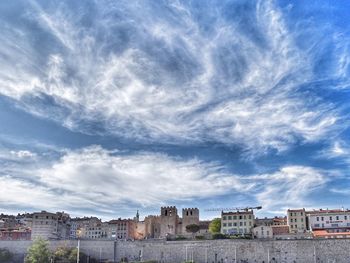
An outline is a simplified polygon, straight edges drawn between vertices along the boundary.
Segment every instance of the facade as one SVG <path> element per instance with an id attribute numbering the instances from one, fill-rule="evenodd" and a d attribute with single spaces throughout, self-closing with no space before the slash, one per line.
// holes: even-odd
<path id="1" fill-rule="evenodd" d="M 31 230 L 29 229 L 8 229 L 4 230 L 0 230 L 0 240 L 31 240 Z"/>
<path id="2" fill-rule="evenodd" d="M 273 229 L 271 225 L 269 226 L 264 225 L 260 225 L 253 228 L 252 233 L 253 231 L 254 238 L 263 239 L 272 239 L 273 237 Z"/>
<path id="3" fill-rule="evenodd" d="M 33 241 L 36 238 L 40 237 L 44 239 L 68 239 L 70 234 L 70 219 L 69 215 L 63 212 L 51 213 L 44 211 L 42 211 L 37 213 L 33 213 L 32 224 L 32 232 L 31 237 Z"/>
<path id="4" fill-rule="evenodd" d="M 163 237 L 174 236 L 180 232 L 177 228 L 178 224 L 179 224 L 180 220 L 177 213 L 177 208 L 174 206 L 171 206 L 167 207 L 161 207 L 160 224 L 160 237 Z"/>
<path id="5" fill-rule="evenodd" d="M 289 230 L 289 226 L 287 225 L 273 225 L 272 228 L 274 237 L 275 236 L 279 236 L 286 235 L 290 233 Z"/>
<path id="6" fill-rule="evenodd" d="M 350 210 L 339 209 L 327 210 L 321 209 L 319 210 L 308 211 L 307 214 L 309 228 L 313 233 L 314 237 L 319 238 L 331 238 L 346 237 L 350 237 Z"/>
<path id="7" fill-rule="evenodd" d="M 136 222 L 134 220 L 130 219 L 124 219 L 118 218 L 120 219 L 109 221 L 106 226 L 107 230 L 106 231 L 107 235 L 105 236 L 109 239 L 118 240 L 126 240 L 135 239 Z"/>
<path id="8" fill-rule="evenodd" d="M 186 226 L 191 224 L 195 224 L 199 225 L 199 212 L 198 208 L 188 208 L 182 209 L 182 218 L 179 218 L 177 208 L 174 206 L 168 206 L 166 207 L 161 207 L 160 215 L 158 216 L 151 215 L 146 217 L 144 221 L 144 225 L 140 225 L 140 227 L 144 228 L 144 238 L 172 238 L 176 236 L 191 236 L 191 234 L 186 231 Z"/>
<path id="9" fill-rule="evenodd" d="M 254 226 L 254 214 L 252 209 L 248 211 L 224 212 L 221 213 L 221 234 L 238 235 L 250 235 L 251 231 Z"/>
<path id="10" fill-rule="evenodd" d="M 97 234 L 95 235 L 95 228 L 102 224 L 101 220 L 96 217 L 85 217 L 81 218 L 75 218 L 71 219 L 71 223 L 70 236 L 71 239 L 80 239 L 78 238 L 86 239 L 90 238 L 93 236 L 100 236 Z"/>
<path id="11" fill-rule="evenodd" d="M 306 212 L 304 208 L 302 209 L 288 209 L 287 212 L 287 221 L 289 226 L 290 232 L 291 233 L 305 233 L 307 230 L 307 221 Z"/>
<path id="12" fill-rule="evenodd" d="M 151 238 L 160 238 L 160 233 L 161 223 L 160 216 L 157 216 L 152 215 L 145 217 L 144 223 L 145 225 L 145 237 L 146 239 Z"/>
<path id="13" fill-rule="evenodd" d="M 185 235 L 188 234 L 189 234 L 186 229 L 186 226 L 189 225 L 193 224 L 200 225 L 199 218 L 199 209 L 197 208 L 184 208 L 186 209 L 182 209 L 182 213 L 181 224 L 182 225 L 181 234 Z"/>

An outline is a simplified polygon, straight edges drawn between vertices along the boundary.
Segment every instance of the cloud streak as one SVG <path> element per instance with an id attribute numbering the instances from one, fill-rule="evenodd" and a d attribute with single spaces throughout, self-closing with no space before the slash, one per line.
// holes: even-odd
<path id="1" fill-rule="evenodd" d="M 88 210 L 92 213 L 99 214 L 106 214 L 110 216 L 127 204 L 129 209 L 140 207 L 156 209 L 160 206 L 171 203 L 182 203 L 187 201 L 215 199 L 226 196 L 242 196 L 248 202 L 256 202 L 263 206 L 266 212 L 284 207 L 309 204 L 309 195 L 325 186 L 329 179 L 328 172 L 311 167 L 303 166 L 286 166 L 275 172 L 243 176 L 228 171 L 227 167 L 215 162 L 206 163 L 199 159 L 186 159 L 178 157 L 172 157 L 165 154 L 145 152 L 127 153 L 117 150 L 111 151 L 98 146 L 91 146 L 74 151 L 67 151 L 60 159 L 45 167 L 32 167 L 25 175 L 16 170 L 0 177 L 0 186 L 3 190 L 0 199 L 1 203 L 18 207 L 26 207 L 30 203 L 33 209 L 62 210 L 70 211 L 74 214 L 81 214 Z"/>
<path id="2" fill-rule="evenodd" d="M 320 98 L 312 100 L 299 87 L 304 84 L 314 80 L 312 56 L 295 44 L 295 32 L 289 30 L 285 23 L 282 12 L 272 1 L 259 1 L 255 3 L 224 2 L 213 8 L 211 2 L 206 2 L 200 7 L 179 1 L 154 3 L 150 1 L 132 2 L 127 1 L 96 3 L 90 2 L 78 7 L 62 3 L 57 7 L 50 3 L 44 8 L 33 0 L 30 8 L 33 12 L 21 18 L 39 29 L 43 52 L 38 54 L 24 29 L 17 26 L 15 31 L 6 30 L 1 39 L 13 39 L 17 44 L 7 41 L 0 51 L 6 58 L 0 77 L 0 93 L 15 99 L 19 106 L 34 114 L 52 119 L 71 129 L 87 133 L 110 134 L 135 141 L 180 144 L 212 142 L 241 146 L 251 155 L 262 154 L 272 149 L 282 151 L 299 141 L 312 142 L 329 135 L 338 127 L 341 117 L 333 104 Z M 342 55 L 341 74 L 346 75 L 347 58 Z M 16 71 L 11 66 L 17 61 Z M 200 14 L 209 14 L 205 20 Z"/>

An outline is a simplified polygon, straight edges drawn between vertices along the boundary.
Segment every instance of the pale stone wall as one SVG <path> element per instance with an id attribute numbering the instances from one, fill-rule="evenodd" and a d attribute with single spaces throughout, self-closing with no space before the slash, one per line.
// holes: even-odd
<path id="1" fill-rule="evenodd" d="M 231 263 L 236 261 L 242 263 L 267 263 L 269 258 L 270 262 L 299 263 L 315 263 L 324 263 L 329 262 L 346 263 L 350 262 L 350 239 L 335 239 L 333 240 L 291 240 L 269 241 L 245 240 L 224 240 L 202 241 L 144 241 L 126 242 L 100 241 L 81 241 L 81 251 L 96 258 L 115 260 L 120 261 L 121 258 L 127 257 L 129 261 L 139 259 L 141 255 L 143 260 L 156 260 L 160 262 L 178 263 L 183 262 L 186 258 L 186 254 L 188 260 L 193 257 L 194 261 L 198 263 L 210 262 L 208 263 L 218 262 Z M 23 262 L 23 256 L 30 245 L 32 241 L 0 241 L 0 247 L 9 249 L 16 254 L 19 262 Z M 77 241 L 70 240 L 68 241 L 51 241 L 52 248 L 64 245 L 74 247 L 77 245 Z M 316 251 L 316 257 L 313 255 Z"/>

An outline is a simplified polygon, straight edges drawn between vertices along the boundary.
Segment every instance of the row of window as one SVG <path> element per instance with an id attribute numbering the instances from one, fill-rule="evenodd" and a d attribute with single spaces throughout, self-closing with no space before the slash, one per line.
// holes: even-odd
<path id="1" fill-rule="evenodd" d="M 325 227 L 323 222 L 320 226 L 320 224 L 314 224 L 314 228 L 319 228 L 321 225 L 323 229 Z M 339 224 L 335 223 L 331 224 L 331 227 L 339 227 Z M 350 227 L 350 223 L 347 223 L 347 227 Z"/>
<path id="2" fill-rule="evenodd" d="M 293 228 L 297 229 L 299 227 L 296 225 L 292 226 L 294 225 L 290 225 L 291 228 L 293 229 Z M 304 225 L 302 223 L 301 228 L 304 229 Z"/>
<path id="3" fill-rule="evenodd" d="M 341 220 L 342 216 L 338 216 L 332 217 L 334 216 L 329 216 L 329 221 L 331 221 L 335 219 L 336 220 Z M 316 217 L 316 221 L 325 221 L 325 217 L 321 216 L 323 217 Z M 346 215 L 344 215 L 343 218 L 344 220 L 348 220 L 348 216 Z"/>
<path id="4" fill-rule="evenodd" d="M 293 219 L 292 217 L 290 220 L 290 222 L 293 222 L 293 220 L 296 224 L 298 222 L 297 218 Z M 304 222 L 304 218 L 301 218 L 300 221 L 303 222 Z"/>
<path id="5" fill-rule="evenodd" d="M 238 223 L 236 222 L 230 222 L 228 223 L 223 223 L 223 227 L 227 227 L 238 226 Z M 246 223 L 248 222 L 239 222 L 239 226 L 245 226 L 247 225 Z M 253 223 L 249 222 L 249 226 L 252 226 L 252 224 Z"/>
<path id="6" fill-rule="evenodd" d="M 238 220 L 247 219 L 247 216 L 245 215 L 241 216 L 243 215 L 236 216 L 236 215 L 232 216 L 223 216 L 223 220 Z M 252 215 L 248 215 L 248 219 L 252 219 Z"/>

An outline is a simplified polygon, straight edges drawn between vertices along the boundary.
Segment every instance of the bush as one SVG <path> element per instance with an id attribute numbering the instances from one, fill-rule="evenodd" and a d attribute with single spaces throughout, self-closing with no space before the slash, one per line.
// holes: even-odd
<path id="1" fill-rule="evenodd" d="M 177 240 L 186 240 L 187 238 L 183 236 L 178 236 L 174 239 Z"/>
<path id="2" fill-rule="evenodd" d="M 37 238 L 33 243 L 28 249 L 28 253 L 25 259 L 25 263 L 48 263 L 52 257 L 52 254 L 49 248 L 49 243 L 41 238 Z"/>
<path id="3" fill-rule="evenodd" d="M 9 250 L 4 248 L 0 248 L 0 262 L 4 262 L 5 263 L 10 261 L 11 259 L 12 261 L 13 255 Z"/>
<path id="4" fill-rule="evenodd" d="M 228 239 L 228 236 L 220 233 L 215 233 L 217 234 L 213 234 L 212 238 L 213 236 L 213 239 Z"/>
<path id="5" fill-rule="evenodd" d="M 202 235 L 198 235 L 200 236 L 195 236 L 195 239 L 199 240 L 203 240 L 206 238 Z"/>

